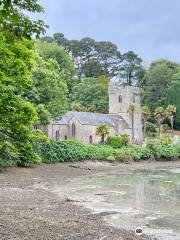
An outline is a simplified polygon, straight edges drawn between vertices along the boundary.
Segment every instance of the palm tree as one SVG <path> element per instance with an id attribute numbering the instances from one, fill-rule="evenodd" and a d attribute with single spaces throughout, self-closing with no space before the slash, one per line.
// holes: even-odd
<path id="1" fill-rule="evenodd" d="M 109 127 L 105 124 L 100 124 L 99 126 L 98 124 L 96 131 L 96 135 L 100 136 L 101 138 L 101 143 L 103 143 L 104 145 L 106 136 L 107 135 L 109 134 Z"/>
<path id="2" fill-rule="evenodd" d="M 132 130 L 132 142 L 134 142 L 134 113 L 136 108 L 135 104 L 130 104 L 128 110 L 128 111 L 131 115 Z"/>
<path id="3" fill-rule="evenodd" d="M 147 123 L 146 125 L 147 121 L 147 120 L 150 115 L 150 111 L 148 107 L 149 106 L 142 106 L 142 110 L 141 108 L 142 114 L 143 125 L 144 131 L 144 139 L 146 136 L 146 127 Z"/>
<path id="4" fill-rule="evenodd" d="M 155 110 L 155 111 L 154 115 L 157 122 L 158 128 L 158 134 L 160 138 L 161 128 L 162 123 L 164 120 L 166 115 L 165 110 L 163 107 L 157 107 Z"/>
<path id="5" fill-rule="evenodd" d="M 174 125 L 174 116 L 176 112 L 176 107 L 173 105 L 168 105 L 165 111 L 166 111 L 166 115 L 170 122 L 172 131 L 173 133 Z"/>

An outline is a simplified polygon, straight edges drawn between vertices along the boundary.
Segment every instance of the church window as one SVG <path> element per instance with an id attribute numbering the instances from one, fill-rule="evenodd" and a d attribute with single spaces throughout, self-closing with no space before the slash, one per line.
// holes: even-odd
<path id="1" fill-rule="evenodd" d="M 89 137 L 89 144 L 92 144 L 93 143 L 93 139 L 91 134 Z"/>
<path id="2" fill-rule="evenodd" d="M 122 95 L 119 95 L 119 103 L 122 103 Z"/>
<path id="3" fill-rule="evenodd" d="M 136 102 L 136 98 L 134 93 L 133 95 L 133 102 L 134 104 Z"/>
<path id="4" fill-rule="evenodd" d="M 39 125 L 34 125 L 34 130 L 39 130 L 40 129 Z"/>
<path id="5" fill-rule="evenodd" d="M 76 127 L 74 123 L 72 125 L 72 137 L 75 137 L 76 133 Z"/>
<path id="6" fill-rule="evenodd" d="M 60 137 L 60 133 L 58 129 L 56 132 L 56 139 L 57 141 Z"/>

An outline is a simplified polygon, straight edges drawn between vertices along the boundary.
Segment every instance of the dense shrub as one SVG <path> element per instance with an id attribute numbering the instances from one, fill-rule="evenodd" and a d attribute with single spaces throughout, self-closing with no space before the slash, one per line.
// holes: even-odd
<path id="1" fill-rule="evenodd" d="M 146 131 L 148 136 L 153 136 L 151 137 L 156 136 L 157 130 L 155 124 L 151 123 L 152 122 L 147 122 L 146 125 Z"/>
<path id="2" fill-rule="evenodd" d="M 93 158 L 94 151 L 90 151 L 91 145 L 87 145 L 85 148 L 85 145 L 73 141 L 69 141 L 61 142 L 52 141 L 49 143 L 40 143 L 39 148 L 41 151 L 42 161 L 47 163 L 56 162 L 74 161 L 88 159 Z"/>
<path id="3" fill-rule="evenodd" d="M 169 125 L 165 123 L 165 124 L 162 125 L 162 128 L 164 132 L 168 132 L 170 129 Z"/>
<path id="4" fill-rule="evenodd" d="M 107 144 L 114 148 L 121 148 L 123 146 L 123 142 L 121 137 L 119 136 L 108 136 L 107 140 Z"/>
<path id="5" fill-rule="evenodd" d="M 180 146 L 176 145 L 157 145 L 155 149 L 154 147 L 153 154 L 156 160 L 174 160 L 178 158 L 179 156 L 180 158 Z"/>
<path id="6" fill-rule="evenodd" d="M 61 162 L 73 161 L 88 160 L 96 160 L 123 161 L 129 159 L 131 159 L 135 161 L 139 161 L 143 159 L 152 159 L 150 158 L 164 159 L 167 153 L 167 158 L 180 156 L 180 146 L 179 148 L 175 145 L 169 145 L 172 147 L 167 146 L 157 145 L 153 148 L 136 146 L 132 145 L 126 146 L 116 149 L 110 146 L 106 145 L 91 145 L 83 144 L 73 141 L 65 141 L 59 142 L 52 141 L 48 142 L 44 142 L 39 144 L 39 148 L 41 152 L 42 161 L 46 163 Z"/>
<path id="7" fill-rule="evenodd" d="M 161 137 L 161 144 L 163 145 L 167 145 L 172 143 L 173 139 L 172 134 L 171 134 L 165 133 L 167 134 L 163 134 Z"/>
<path id="8" fill-rule="evenodd" d="M 124 144 L 125 146 L 129 144 L 130 142 L 130 136 L 126 133 L 124 133 L 120 135 L 121 138 L 123 142 L 123 146 Z"/>
<path id="9" fill-rule="evenodd" d="M 162 145 L 157 142 L 149 142 L 147 147 L 144 147 L 133 145 L 124 146 L 120 148 L 114 148 L 108 145 L 100 145 L 98 144 L 94 145 L 82 144 L 75 141 L 55 141 L 42 138 L 40 141 L 38 136 L 38 141 L 35 141 L 36 143 L 34 147 L 34 151 L 40 161 L 46 163 L 75 161 L 88 160 L 96 160 L 119 161 L 130 161 L 128 160 L 138 161 L 147 159 L 151 159 L 153 158 L 157 160 L 172 160 L 177 159 L 180 155 L 180 144 L 173 145 L 173 144 L 166 145 Z M 13 159 L 8 160 L 9 166 L 13 165 L 17 165 L 17 161 L 13 161 Z M 7 161 L 0 161 L 0 168 L 5 162 L 7 167 Z"/>
<path id="10" fill-rule="evenodd" d="M 157 145 L 160 145 L 160 139 L 148 139 L 146 146 L 148 148 L 152 150 L 155 148 L 156 148 Z"/>
<path id="11" fill-rule="evenodd" d="M 121 148 L 123 146 L 129 145 L 128 144 L 130 140 L 129 135 L 127 134 L 122 134 L 118 136 L 109 136 L 107 139 L 107 144 L 114 148 Z"/>

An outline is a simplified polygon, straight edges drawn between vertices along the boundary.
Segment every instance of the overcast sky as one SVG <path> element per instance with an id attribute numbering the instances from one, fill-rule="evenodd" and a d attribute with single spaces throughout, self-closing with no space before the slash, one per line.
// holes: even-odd
<path id="1" fill-rule="evenodd" d="M 79 39 L 85 37 L 90 37 L 99 40 L 107 40 L 117 44 L 119 49 L 122 53 L 128 50 L 133 50 L 148 63 L 156 59 L 160 59 L 164 58 L 180 62 L 180 0 L 40 0 L 45 9 L 45 14 L 38 16 L 44 20 L 49 26 L 48 34 L 50 35 L 56 32 L 63 32 L 68 39 Z"/>

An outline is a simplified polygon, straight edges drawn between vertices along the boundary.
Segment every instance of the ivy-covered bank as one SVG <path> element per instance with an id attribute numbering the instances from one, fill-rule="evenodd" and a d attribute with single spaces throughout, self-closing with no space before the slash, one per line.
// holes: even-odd
<path id="1" fill-rule="evenodd" d="M 180 144 L 172 144 L 164 145 L 151 142 L 147 147 L 143 147 L 135 145 L 125 145 L 118 148 L 115 148 L 109 145 L 104 145 L 98 144 L 94 145 L 84 144 L 77 142 L 73 140 L 63 141 L 58 141 L 50 140 L 46 138 L 39 140 L 38 139 L 34 145 L 34 152 L 38 159 L 34 159 L 31 163 L 25 163 L 19 159 L 17 155 L 8 159 L 0 159 L 0 167 L 17 166 L 27 166 L 36 163 L 45 163 L 66 162 L 70 162 L 88 160 L 111 161 L 121 161 L 119 162 L 133 161 L 150 160 L 150 159 L 171 161 L 180 158 Z"/>
<path id="2" fill-rule="evenodd" d="M 65 141 L 61 142 L 52 141 L 48 142 L 40 142 L 37 146 L 36 144 L 36 149 L 41 157 L 42 162 L 46 163 L 61 162 L 75 161 L 88 160 L 93 160 L 116 161 L 125 161 L 132 160 L 137 161 L 149 159 L 164 160 L 175 160 L 180 157 L 180 144 L 174 145 L 171 144 L 167 145 L 158 145 L 152 144 L 147 147 L 143 147 L 132 145 L 124 146 L 117 149 L 112 147 L 108 145 L 89 145 L 80 143 L 73 141 Z"/>

